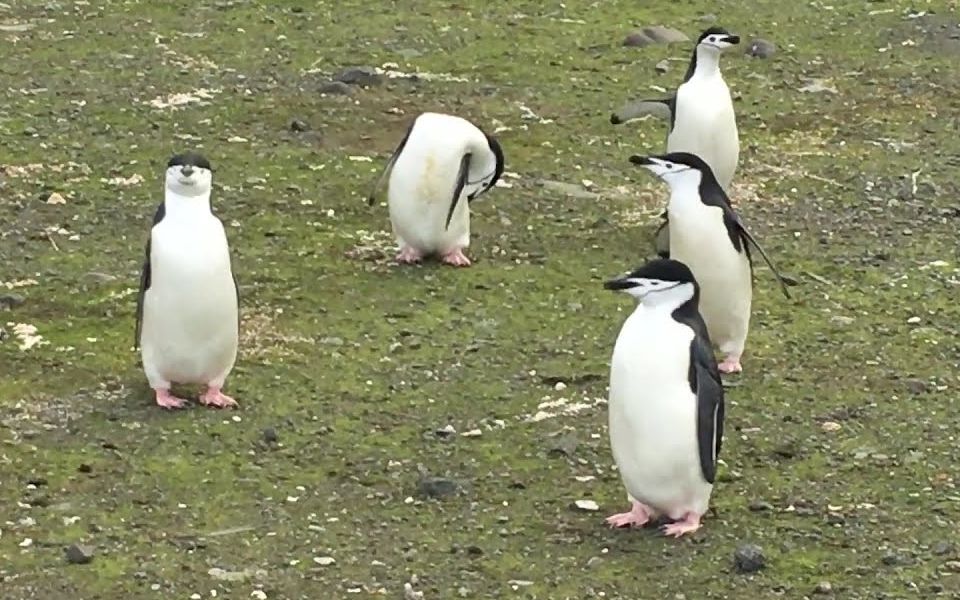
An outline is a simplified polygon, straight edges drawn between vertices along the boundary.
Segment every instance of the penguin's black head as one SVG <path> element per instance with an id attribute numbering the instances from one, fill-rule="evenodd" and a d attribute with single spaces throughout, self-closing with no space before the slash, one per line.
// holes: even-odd
<path id="1" fill-rule="evenodd" d="M 490 150 L 493 155 L 494 161 L 494 168 L 492 172 L 481 180 L 481 186 L 467 197 L 472 200 L 492 189 L 501 177 L 504 171 L 504 156 L 502 148 L 498 140 L 492 135 L 483 132 Z"/>
<path id="2" fill-rule="evenodd" d="M 189 151 L 184 153 L 172 156 L 167 163 L 166 176 L 166 186 L 168 190 L 184 196 L 196 196 L 203 195 L 209 192 L 212 184 L 212 168 L 210 162 L 202 155 L 196 152 Z"/>
<path id="3" fill-rule="evenodd" d="M 650 261 L 621 278 L 610 280 L 603 283 L 606 290 L 621 291 L 629 294 L 639 300 L 643 300 L 648 297 L 654 297 L 671 290 L 684 293 L 678 294 L 682 303 L 698 295 L 699 285 L 692 272 L 686 264 L 677 260 L 658 258 Z"/>
<path id="4" fill-rule="evenodd" d="M 703 31 L 698 38 L 697 42 L 697 46 L 713 47 L 721 51 L 729 47 L 740 43 L 740 36 L 731 34 L 727 30 L 721 27 L 713 26 Z"/>
<path id="5" fill-rule="evenodd" d="M 716 180 L 711 168 L 704 160 L 695 154 L 684 152 L 674 152 L 666 154 L 645 156 L 641 155 L 631 155 L 628 160 L 633 164 L 644 167 L 671 185 L 689 180 L 691 181 L 696 177 L 697 181 L 708 180 Z"/>

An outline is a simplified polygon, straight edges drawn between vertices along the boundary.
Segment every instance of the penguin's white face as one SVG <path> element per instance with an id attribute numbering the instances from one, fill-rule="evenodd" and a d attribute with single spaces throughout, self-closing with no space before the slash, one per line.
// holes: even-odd
<path id="1" fill-rule="evenodd" d="M 637 156 L 630 159 L 634 163 L 642 166 L 672 186 L 686 184 L 694 185 L 698 184 L 702 175 L 700 171 L 691 165 L 655 157 L 641 157 Z"/>
<path id="2" fill-rule="evenodd" d="M 646 304 L 659 304 L 661 300 L 674 299 L 676 304 L 681 304 L 692 298 L 695 289 L 691 282 L 665 280 L 650 278 L 628 277 L 611 281 L 604 284 L 607 289 L 621 291 Z"/>
<path id="3" fill-rule="evenodd" d="M 188 164 L 186 165 L 176 165 L 168 167 L 166 171 L 166 189 L 181 196 L 203 196 L 209 194 L 212 186 L 212 170 L 202 167 Z"/>

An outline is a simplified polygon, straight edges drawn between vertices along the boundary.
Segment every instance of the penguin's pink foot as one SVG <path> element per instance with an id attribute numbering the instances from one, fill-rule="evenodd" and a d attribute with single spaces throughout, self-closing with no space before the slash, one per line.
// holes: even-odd
<path id="1" fill-rule="evenodd" d="M 694 513 L 689 512 L 684 515 L 683 519 L 677 521 L 663 526 L 661 530 L 665 536 L 670 536 L 678 538 L 685 534 L 694 532 L 700 528 L 700 516 Z"/>
<path id="2" fill-rule="evenodd" d="M 639 502 L 633 501 L 630 512 L 615 514 L 606 518 L 606 522 L 613 528 L 636 526 L 641 527 L 650 521 L 653 511 L 645 505 Z"/>
<path id="3" fill-rule="evenodd" d="M 202 405 L 218 408 L 234 408 L 238 406 L 237 402 L 232 398 L 222 393 L 219 387 L 211 387 L 199 398 Z"/>
<path id="4" fill-rule="evenodd" d="M 184 407 L 186 400 L 173 396 L 168 389 L 155 389 L 156 404 L 162 408 L 173 409 L 179 409 Z"/>
<path id="5" fill-rule="evenodd" d="M 742 371 L 742 367 L 738 356 L 727 356 L 723 361 L 718 364 L 718 371 L 725 373 L 737 373 Z"/>
<path id="6" fill-rule="evenodd" d="M 394 259 L 401 264 L 413 264 L 421 262 L 423 255 L 415 249 L 409 246 L 404 246 Z"/>
<path id="7" fill-rule="evenodd" d="M 466 267 L 471 265 L 471 261 L 465 256 L 462 249 L 458 248 L 441 256 L 442 261 L 447 264 L 460 267 Z"/>

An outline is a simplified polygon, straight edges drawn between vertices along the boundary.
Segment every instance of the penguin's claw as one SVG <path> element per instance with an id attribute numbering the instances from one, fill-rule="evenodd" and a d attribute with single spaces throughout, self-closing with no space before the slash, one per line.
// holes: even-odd
<path id="1" fill-rule="evenodd" d="M 633 502 L 630 512 L 614 514 L 607 518 L 606 522 L 613 528 L 628 527 L 632 526 L 641 527 L 648 523 L 651 518 L 651 510 L 646 506 L 638 502 Z"/>
<path id="2" fill-rule="evenodd" d="M 464 255 L 462 249 L 457 249 L 442 255 L 442 261 L 447 264 L 460 267 L 467 267 L 471 265 L 471 261 Z"/>
<path id="3" fill-rule="evenodd" d="M 422 254 L 413 248 L 408 246 L 404 246 L 394 259 L 401 264 L 412 264 L 419 263 L 422 259 Z"/>
<path id="4" fill-rule="evenodd" d="M 172 395 L 168 389 L 160 389 L 155 390 L 156 400 L 156 404 L 162 408 L 171 409 L 179 409 L 183 408 L 187 401 Z"/>
<path id="5" fill-rule="evenodd" d="M 742 368 L 739 357 L 728 357 L 718 364 L 718 370 L 724 373 L 737 373 L 742 372 Z"/>
<path id="6" fill-rule="evenodd" d="M 201 404 L 217 408 L 234 408 L 238 406 L 237 402 L 233 398 L 222 393 L 219 388 L 214 388 L 210 387 L 200 398 Z"/>
<path id="7" fill-rule="evenodd" d="M 670 536 L 678 538 L 685 534 L 696 532 L 700 527 L 700 517 L 694 513 L 687 513 L 682 520 L 672 523 L 664 525 L 661 529 L 662 533 L 666 536 Z"/>

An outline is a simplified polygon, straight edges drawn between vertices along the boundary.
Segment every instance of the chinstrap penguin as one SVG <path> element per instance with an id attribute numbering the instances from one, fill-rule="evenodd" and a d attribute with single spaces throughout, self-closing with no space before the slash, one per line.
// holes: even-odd
<path id="1" fill-rule="evenodd" d="M 702 32 L 697 41 L 685 76 L 674 94 L 668 98 L 644 100 L 629 104 L 611 117 L 611 123 L 620 124 L 647 113 L 665 117 L 670 121 L 665 152 L 689 152 L 700 157 L 710 165 L 719 183 L 728 193 L 738 164 L 740 146 L 733 101 L 720 69 L 720 57 L 725 49 L 740 44 L 740 38 L 719 27 L 712 27 Z M 668 214 L 662 213 L 663 220 L 656 232 L 656 249 L 662 257 L 668 256 L 669 242 L 667 224 Z"/>
<path id="2" fill-rule="evenodd" d="M 608 404 L 609 432 L 612 452 L 632 506 L 629 512 L 612 515 L 605 520 L 613 527 L 642 526 L 661 515 L 675 521 L 662 527 L 664 534 L 677 537 L 697 530 L 710 502 L 722 440 L 724 419 L 724 392 L 706 327 L 698 311 L 699 286 L 691 270 L 684 263 L 671 259 L 655 259 L 623 277 L 605 282 L 605 289 L 625 292 L 637 300 L 637 306 L 623 324 L 616 341 L 611 360 Z"/>
<path id="3" fill-rule="evenodd" d="M 207 390 L 199 397 L 202 404 L 215 407 L 235 407 L 236 401 L 222 392 L 222 388 L 235 363 L 239 340 L 239 291 L 232 269 L 228 242 L 222 222 L 212 213 L 211 202 L 212 170 L 209 161 L 199 153 L 187 152 L 172 157 L 167 164 L 164 199 L 157 209 L 147 243 L 137 303 L 135 347 L 140 347 L 144 371 L 159 406 L 166 408 L 181 408 L 186 401 L 171 394 L 171 384 L 203 384 Z"/>
<path id="4" fill-rule="evenodd" d="M 374 186 L 368 201 L 373 204 L 375 194 L 389 171 L 388 202 L 391 224 L 399 245 L 398 262 L 415 264 L 428 255 L 439 255 L 444 262 L 456 266 L 470 266 L 470 261 L 463 253 L 470 243 L 470 224 L 469 203 L 494 187 L 504 171 L 504 154 L 498 141 L 468 120 L 454 115 L 426 112 L 421 114 L 412 122 Z"/>
<path id="5" fill-rule="evenodd" d="M 750 246 L 756 248 L 777 278 L 786 297 L 790 298 L 786 282 L 733 209 L 725 192 L 716 179 L 707 163 L 695 155 L 688 153 L 670 153 L 657 156 L 630 156 L 630 162 L 644 167 L 665 181 L 671 187 L 667 211 L 669 218 L 669 256 L 685 263 L 695 274 L 701 290 L 700 311 L 709 330 L 711 338 L 725 356 L 718 368 L 725 373 L 742 371 L 740 361 L 748 334 L 752 297 L 752 261 Z"/>

